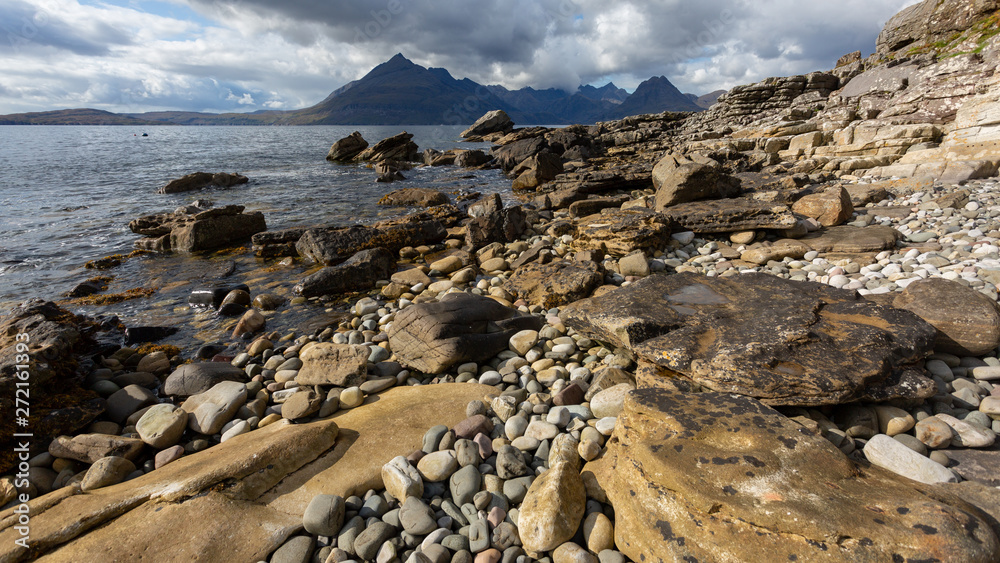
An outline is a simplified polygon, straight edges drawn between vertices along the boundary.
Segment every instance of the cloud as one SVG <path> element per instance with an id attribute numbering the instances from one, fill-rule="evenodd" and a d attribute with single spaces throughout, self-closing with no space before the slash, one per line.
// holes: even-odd
<path id="1" fill-rule="evenodd" d="M 601 85 L 610 80 L 630 90 L 650 76 L 665 75 L 683 91 L 703 93 L 775 76 L 830 69 L 840 55 L 859 49 L 868 54 L 884 21 L 915 0 L 844 0 L 834 3 L 787 0 L 616 0 L 511 0 L 501 3 L 484 0 L 358 0 L 346 3 L 316 0 L 169 0 L 147 4 L 120 0 L 8 0 L 0 5 L 0 25 L 8 41 L 0 41 L 0 113 L 88 106 L 131 113 L 150 110 L 241 111 L 310 106 L 399 51 L 421 65 L 446 68 L 456 77 L 515 88 L 526 86 L 572 89 L 581 84 Z"/>

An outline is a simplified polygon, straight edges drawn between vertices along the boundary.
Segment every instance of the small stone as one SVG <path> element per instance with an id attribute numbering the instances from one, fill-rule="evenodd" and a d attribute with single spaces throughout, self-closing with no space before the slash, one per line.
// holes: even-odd
<path id="1" fill-rule="evenodd" d="M 402 504 L 399 513 L 400 522 L 404 530 L 408 533 L 418 536 L 428 534 L 437 528 L 437 524 L 434 518 L 434 511 L 425 503 L 420 498 L 413 496 L 409 496 Z"/>
<path id="2" fill-rule="evenodd" d="M 525 463 L 524 456 L 520 450 L 512 445 L 504 445 L 498 450 L 496 460 L 496 467 L 498 476 L 502 479 L 507 480 L 516 478 L 525 475 L 528 471 L 527 464 Z"/>
<path id="3" fill-rule="evenodd" d="M 550 440 L 560 433 L 556 425 L 540 420 L 535 420 L 530 422 L 524 434 L 525 436 L 539 440 Z"/>
<path id="4" fill-rule="evenodd" d="M 350 387 L 343 390 L 340 395 L 340 404 L 343 409 L 350 409 L 360 406 L 364 401 L 364 394 L 360 388 L 355 386 L 356 387 Z"/>
<path id="5" fill-rule="evenodd" d="M 522 357 L 538 343 L 539 335 L 538 331 L 532 330 L 523 330 L 516 333 L 510 338 L 509 343 L 510 349 Z"/>
<path id="6" fill-rule="evenodd" d="M 270 563 L 307 563 L 309 562 L 315 548 L 315 539 L 310 536 L 294 536 L 290 538 L 271 555 Z"/>
<path id="7" fill-rule="evenodd" d="M 289 420 L 297 420 L 309 417 L 318 411 L 323 402 L 324 398 L 311 388 L 293 393 L 281 406 L 281 416 Z"/>
<path id="8" fill-rule="evenodd" d="M 996 438 L 996 434 L 990 429 L 981 427 L 956 418 L 950 415 L 941 413 L 935 416 L 943 421 L 954 430 L 951 444 L 969 448 L 983 448 L 991 446 L 994 442 Z"/>
<path id="9" fill-rule="evenodd" d="M 530 555 L 552 550 L 572 538 L 579 526 L 585 512 L 586 496 L 584 485 L 578 470 L 568 463 L 562 462 L 553 466 L 534 481 L 526 494 L 518 515 L 518 526 L 524 548 Z"/>
<path id="10" fill-rule="evenodd" d="M 567 542 L 562 544 L 552 552 L 552 563 L 598 563 L 598 558 L 577 544 L 572 542 Z"/>
<path id="11" fill-rule="evenodd" d="M 471 439 L 478 433 L 490 434 L 493 429 L 493 424 L 487 416 L 483 415 L 477 415 L 468 418 L 460 422 L 454 426 L 453 430 L 457 438 L 462 438 Z"/>
<path id="12" fill-rule="evenodd" d="M 422 477 L 416 468 L 410 465 L 406 458 L 402 456 L 397 456 L 383 466 L 381 472 L 382 480 L 387 492 L 394 498 L 401 501 L 405 500 L 408 496 L 422 497 L 424 489 Z"/>
<path id="13" fill-rule="evenodd" d="M 614 549 L 615 545 L 614 540 L 614 528 L 612 522 L 607 516 L 600 512 L 593 512 L 584 519 L 583 526 L 583 534 L 587 549 L 593 553 L 599 553 L 604 550 Z"/>
<path id="14" fill-rule="evenodd" d="M 220 443 L 225 442 L 237 436 L 250 432 L 252 428 L 249 422 L 245 420 L 240 420 L 231 426 L 229 429 L 224 431 L 220 439 Z"/>
<path id="15" fill-rule="evenodd" d="M 886 405 L 878 405 L 874 407 L 878 418 L 879 424 L 880 432 L 889 436 L 893 436 L 907 432 L 914 426 L 915 422 L 912 416 L 904 410 L 899 408 Z"/>
<path id="16" fill-rule="evenodd" d="M 621 383 L 599 392 L 592 397 L 590 403 L 590 407 L 595 417 L 599 418 L 610 417 L 615 417 L 622 411 L 626 395 L 635 388 L 630 383 Z"/>
<path id="17" fill-rule="evenodd" d="M 448 427 L 444 425 L 436 425 L 427 430 L 424 435 L 422 441 L 422 451 L 427 454 L 437 451 L 444 435 L 448 433 Z"/>
<path id="18" fill-rule="evenodd" d="M 499 563 L 503 554 L 498 549 L 490 548 L 476 554 L 474 561 L 474 563 Z"/>
<path id="19" fill-rule="evenodd" d="M 184 455 L 185 451 L 183 446 L 180 445 L 176 445 L 165 449 L 157 453 L 154 458 L 154 469 L 158 469 L 178 459 Z"/>
<path id="20" fill-rule="evenodd" d="M 434 482 L 444 481 L 459 469 L 459 463 L 453 450 L 445 450 L 430 453 L 421 458 L 417 464 L 417 469 L 425 481 Z"/>
<path id="21" fill-rule="evenodd" d="M 472 502 L 475 494 L 480 490 L 482 482 L 482 476 L 477 467 L 472 466 L 468 466 L 460 469 L 451 475 L 449 482 L 450 491 L 454 502 L 460 506 Z"/>
<path id="22" fill-rule="evenodd" d="M 158 404 L 148 408 L 136 424 L 136 431 L 144 442 L 157 449 L 165 449 L 178 443 L 187 426 L 188 412 L 171 404 Z"/>
<path id="23" fill-rule="evenodd" d="M 951 444 L 954 433 L 949 425 L 935 415 L 915 423 L 915 437 L 930 448 L 946 448 Z"/>

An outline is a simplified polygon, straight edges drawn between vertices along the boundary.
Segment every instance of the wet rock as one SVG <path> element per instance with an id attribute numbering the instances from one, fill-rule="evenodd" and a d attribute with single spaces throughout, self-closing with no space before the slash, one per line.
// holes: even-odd
<path id="1" fill-rule="evenodd" d="M 389 160 L 410 161 L 418 161 L 419 150 L 417 145 L 411 141 L 413 135 L 404 131 L 396 135 L 381 140 L 364 150 L 355 157 L 355 160 L 362 161 L 370 161 L 377 162 Z"/>
<path id="2" fill-rule="evenodd" d="M 368 142 L 363 138 L 360 132 L 355 131 L 349 135 L 335 142 L 331 147 L 325 159 L 332 162 L 347 162 L 352 160 L 369 146 Z"/>
<path id="3" fill-rule="evenodd" d="M 127 327 L 125 330 L 125 336 L 124 345 L 129 346 L 134 344 L 150 342 L 155 342 L 176 334 L 180 329 L 176 327 L 140 326 L 135 327 Z"/>
<path id="4" fill-rule="evenodd" d="M 601 296 L 577 302 L 563 309 L 560 315 L 566 325 L 591 338 L 631 349 L 637 356 L 688 378 L 709 389 L 756 397 L 768 404 L 806 406 L 841 403 L 864 398 L 880 401 L 893 397 L 928 398 L 936 390 L 930 380 L 903 367 L 929 353 L 934 329 L 909 312 L 879 306 L 860 298 L 856 293 L 810 282 L 794 282 L 763 274 L 749 274 L 731 278 L 713 278 L 684 273 L 671 276 L 653 276 Z"/>
<path id="5" fill-rule="evenodd" d="M 877 468 L 862 468 L 852 462 L 831 443 L 751 398 L 719 393 L 686 394 L 645 388 L 629 395 L 604 459 L 588 465 L 616 510 L 616 547 L 633 560 L 755 560 L 765 551 L 775 560 L 811 560 L 829 558 L 848 560 L 935 557 L 944 561 L 959 552 L 967 560 L 988 561 L 1000 552 L 1000 543 L 975 509 L 965 502 Z"/>
<path id="6" fill-rule="evenodd" d="M 932 278 L 912 283 L 893 300 L 893 306 L 911 311 L 936 328 L 935 350 L 961 356 L 981 356 L 996 349 L 1000 343 L 1000 310 L 994 301 L 982 294 L 955 281 L 937 278 Z"/>
<path id="7" fill-rule="evenodd" d="M 605 209 L 601 213 L 582 218 L 577 223 L 575 239 L 576 246 L 583 250 L 606 250 L 610 255 L 623 256 L 638 250 L 661 249 L 668 243 L 671 232 L 670 222 L 663 215 L 644 209 Z"/>
<path id="8" fill-rule="evenodd" d="M 366 346 L 362 346 L 319 342 L 309 346 L 302 351 L 299 357 L 303 363 L 295 378 L 296 383 L 303 385 L 331 385 L 344 388 L 358 386 L 364 382 L 367 369 L 367 360 L 369 353 Z"/>
<path id="9" fill-rule="evenodd" d="M 520 330 L 541 328 L 541 320 L 534 317 L 523 316 L 489 298 L 466 294 L 450 294 L 441 298 L 440 302 L 413 305 L 398 313 L 388 332 L 390 346 L 400 363 L 411 368 L 434 374 L 442 373 L 451 366 L 470 361 L 478 362 L 488 359 L 507 348 L 510 337 Z"/>
<path id="10" fill-rule="evenodd" d="M 167 184 L 159 189 L 157 193 L 166 194 L 178 193 L 203 189 L 209 187 L 219 187 L 226 188 L 246 183 L 250 180 L 245 176 L 238 174 L 196 172 L 171 181 Z"/>
<path id="11" fill-rule="evenodd" d="M 246 334 L 254 334 L 263 329 L 266 323 L 266 318 L 259 312 L 253 309 L 249 309 L 243 315 L 237 323 L 232 333 L 232 338 L 238 338 Z"/>
<path id="12" fill-rule="evenodd" d="M 430 188 L 403 188 L 390 192 L 379 199 L 378 204 L 389 206 L 407 206 L 428 207 L 450 203 L 449 197 L 444 193 Z"/>
<path id="13" fill-rule="evenodd" d="M 223 248 L 248 240 L 255 234 L 267 230 L 263 214 L 259 212 L 243 213 L 244 205 L 230 205 L 225 207 L 209 209 L 193 215 L 172 213 L 167 214 L 144 216 L 129 222 L 129 228 L 132 232 L 150 237 L 135 242 L 136 248 L 159 251 L 193 252 Z"/>
<path id="14" fill-rule="evenodd" d="M 185 364 L 180 366 L 168 376 L 163 385 L 163 394 L 184 397 L 204 392 L 223 381 L 247 381 L 247 375 L 245 371 L 225 362 L 201 362 L 199 363 Z"/>
<path id="15" fill-rule="evenodd" d="M 546 264 L 532 263 L 517 270 L 504 284 L 504 289 L 533 305 L 539 305 L 546 309 L 565 305 L 587 296 L 604 281 L 597 265 L 592 262 L 573 262 L 564 260 Z"/>
<path id="16" fill-rule="evenodd" d="M 384 248 L 379 247 L 360 251 L 338 266 L 329 266 L 303 279 L 293 290 L 306 297 L 361 291 L 374 287 L 376 281 L 389 278 L 395 269 L 395 256 Z"/>

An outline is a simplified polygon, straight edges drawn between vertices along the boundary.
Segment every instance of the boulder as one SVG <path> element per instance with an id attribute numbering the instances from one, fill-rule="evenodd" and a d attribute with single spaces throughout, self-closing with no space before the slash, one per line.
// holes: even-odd
<path id="1" fill-rule="evenodd" d="M 633 561 L 759 561 L 763 552 L 773 561 L 875 561 L 935 559 L 946 562 L 958 556 L 964 561 L 991 561 L 1000 556 L 1000 543 L 978 510 L 956 497 L 880 469 L 856 465 L 827 440 L 753 399 L 725 393 L 689 394 L 646 388 L 629 394 L 603 459 L 586 467 L 584 473 L 592 473 L 615 509 L 616 547 Z"/>
<path id="2" fill-rule="evenodd" d="M 671 232 L 670 221 L 660 214 L 646 209 L 638 208 L 624 209 L 611 208 L 603 210 L 599 213 L 582 218 L 576 223 L 575 245 L 579 250 L 602 250 L 613 256 L 624 256 L 638 250 L 651 250 L 662 249 L 668 243 Z"/>
<path id="3" fill-rule="evenodd" d="M 146 250 L 191 252 L 224 248 L 250 239 L 255 234 L 267 230 L 263 214 L 259 212 L 243 213 L 245 207 L 238 204 L 209 209 L 192 214 L 181 212 L 144 216 L 129 222 L 130 231 L 149 237 L 135 242 L 135 247 Z"/>
<path id="4" fill-rule="evenodd" d="M 188 412 L 188 425 L 193 431 L 208 435 L 213 435 L 219 432 L 225 424 L 231 420 L 239 409 L 245 403 L 247 396 L 247 388 L 245 384 L 232 381 L 223 381 L 205 392 L 190 396 L 181 404 L 181 408 Z"/>
<path id="5" fill-rule="evenodd" d="M 515 192 L 531 190 L 547 182 L 554 180 L 558 174 L 563 172 L 562 160 L 560 156 L 547 150 L 543 150 L 529 157 L 517 165 L 511 172 L 515 179 L 512 184 L 512 188 Z"/>
<path id="6" fill-rule="evenodd" d="M 294 291 L 306 297 L 336 294 L 366 290 L 374 286 L 378 280 L 388 279 L 395 270 L 396 262 L 393 254 L 381 247 L 359 251 L 345 262 L 336 266 L 328 266 L 315 273 L 308 276 L 294 287 Z"/>
<path id="7" fill-rule="evenodd" d="M 236 185 L 243 184 L 248 182 L 248 178 L 239 174 L 196 172 L 171 181 L 166 185 L 159 189 L 157 193 L 166 194 L 178 193 L 202 189 L 213 186 L 227 188 Z"/>
<path id="8" fill-rule="evenodd" d="M 995 302 L 986 296 L 955 281 L 938 278 L 932 278 L 911 283 L 893 300 L 893 306 L 911 311 L 938 330 L 934 347 L 936 351 L 963 356 L 982 356 L 996 349 L 1000 344 L 1000 309 Z"/>
<path id="9" fill-rule="evenodd" d="M 588 296 L 602 283 L 604 278 L 597 264 L 590 262 L 562 260 L 546 264 L 532 263 L 521 267 L 508 278 L 503 287 L 509 292 L 533 305 L 539 305 L 546 309 L 563 306 Z"/>
<path id="10" fill-rule="evenodd" d="M 352 160 L 369 146 L 368 142 L 363 138 L 360 132 L 356 131 L 351 134 L 337 141 L 332 145 L 325 159 L 332 162 L 347 162 Z"/>
<path id="11" fill-rule="evenodd" d="M 513 170 L 516 166 L 529 158 L 545 149 L 546 143 L 543 137 L 529 137 L 495 148 L 491 151 L 503 170 L 506 172 Z"/>
<path id="12" fill-rule="evenodd" d="M 727 233 L 752 230 L 769 229 L 781 230 L 794 228 L 798 221 L 786 205 L 741 198 L 731 198 L 675 204 L 663 211 L 664 217 L 674 223 L 676 231 L 684 230 L 699 233 Z"/>
<path id="13" fill-rule="evenodd" d="M 854 210 L 850 194 L 843 186 L 835 185 L 820 193 L 807 195 L 797 200 L 791 208 L 794 213 L 817 219 L 822 226 L 829 227 L 841 224 L 851 217 Z"/>
<path id="14" fill-rule="evenodd" d="M 306 230 L 297 241 L 295 246 L 299 255 L 309 260 L 330 266 L 341 262 L 361 251 L 381 247 L 395 255 L 402 247 L 436 244 L 447 236 L 446 227 L 438 220 L 426 212 L 411 215 L 398 219 L 380 222 L 370 226 L 358 225 L 347 227 L 316 228 Z"/>
<path id="15" fill-rule="evenodd" d="M 510 337 L 521 330 L 529 329 L 538 330 L 541 326 L 541 320 L 531 316 L 524 316 L 490 298 L 461 293 L 445 295 L 438 303 L 424 303 L 410 306 L 398 313 L 388 332 L 390 346 L 399 362 L 408 367 L 430 374 L 442 373 L 454 365 L 466 362 L 480 362 L 490 358 L 507 348 Z"/>
<path id="16" fill-rule="evenodd" d="M 513 129 L 514 123 L 504 110 L 491 110 L 478 119 L 467 129 L 460 134 L 462 138 L 479 137 L 493 133 L 502 132 L 506 133 Z"/>
<path id="17" fill-rule="evenodd" d="M 387 160 L 414 161 L 418 161 L 418 146 L 411 141 L 413 135 L 404 131 L 396 135 L 386 138 L 367 148 L 358 154 L 354 159 L 358 161 L 370 161 L 377 162 Z"/>
<path id="18" fill-rule="evenodd" d="M 875 305 L 853 292 L 811 282 L 795 282 L 764 274 L 750 274 L 729 278 L 706 277 L 688 272 L 670 276 L 653 276 L 596 297 L 573 303 L 559 314 L 566 325 L 591 338 L 625 348 L 676 377 L 687 378 L 710 390 L 751 396 L 771 405 L 817 406 L 864 400 L 879 402 L 893 398 L 922 399 L 935 394 L 933 381 L 906 367 L 931 353 L 935 330 L 909 311 Z"/>
<path id="19" fill-rule="evenodd" d="M 476 250 L 493 242 L 499 242 L 504 243 L 516 241 L 527 227 L 525 211 L 519 206 L 503 207 L 498 194 L 494 195 L 470 208 L 470 214 L 476 213 L 466 225 L 466 245 L 472 249 Z"/>
<path id="20" fill-rule="evenodd" d="M 301 385 L 331 385 L 344 388 L 358 386 L 365 381 L 367 369 L 368 347 L 327 342 L 321 342 L 310 345 L 302 350 L 299 357 L 303 363 L 294 380 Z"/>
<path id="21" fill-rule="evenodd" d="M 453 151 L 442 152 L 432 148 L 428 148 L 423 151 L 422 155 L 423 163 L 428 166 L 442 166 L 454 164 L 456 155 Z"/>
<path id="22" fill-rule="evenodd" d="M 246 372 L 226 362 L 201 362 L 189 364 L 183 364 L 168 376 L 163 385 L 163 394 L 184 397 L 204 392 L 223 381 L 233 381 L 242 382 L 248 379 Z"/>
<path id="23" fill-rule="evenodd" d="M 396 206 L 407 206 L 428 207 L 450 203 L 448 196 L 442 192 L 429 188 L 403 188 L 391 192 L 382 197 L 378 202 L 379 205 Z"/>
<path id="24" fill-rule="evenodd" d="M 454 165 L 465 168 L 472 168 L 482 166 L 490 162 L 493 159 L 480 150 L 466 150 L 464 151 L 460 151 L 455 157 Z"/>
<path id="25" fill-rule="evenodd" d="M 703 157 L 695 161 L 676 154 L 670 154 L 661 159 L 653 168 L 652 179 L 656 190 L 655 209 L 661 211 L 676 204 L 717 197 L 720 195 L 720 168 L 717 162 Z"/>

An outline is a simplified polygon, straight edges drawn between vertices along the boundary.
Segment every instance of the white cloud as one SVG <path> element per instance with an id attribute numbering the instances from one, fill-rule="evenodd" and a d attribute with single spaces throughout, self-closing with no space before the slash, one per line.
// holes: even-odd
<path id="1" fill-rule="evenodd" d="M 145 13 L 140 2 L 126 6 L 81 4 L 76 0 L 6 0 L 0 7 L 0 26 L 12 41 L 0 42 L 0 113 L 89 106 L 113 111 L 136 112 L 167 109 L 231 111 L 304 107 L 319 102 L 334 89 L 367 73 L 373 67 L 399 51 L 419 64 L 447 68 L 454 76 L 514 88 L 525 86 L 571 88 L 581 83 L 602 84 L 610 79 L 630 90 L 650 76 L 665 75 L 683 91 L 702 93 L 774 76 L 829 69 L 840 55 L 859 49 L 869 54 L 883 22 L 914 0 L 844 0 L 837 2 L 801 2 L 794 0 L 662 0 L 656 2 L 588 0 L 513 0 L 501 3 L 478 0 L 368 0 L 346 3 L 317 0 L 174 0 L 181 15 Z"/>

